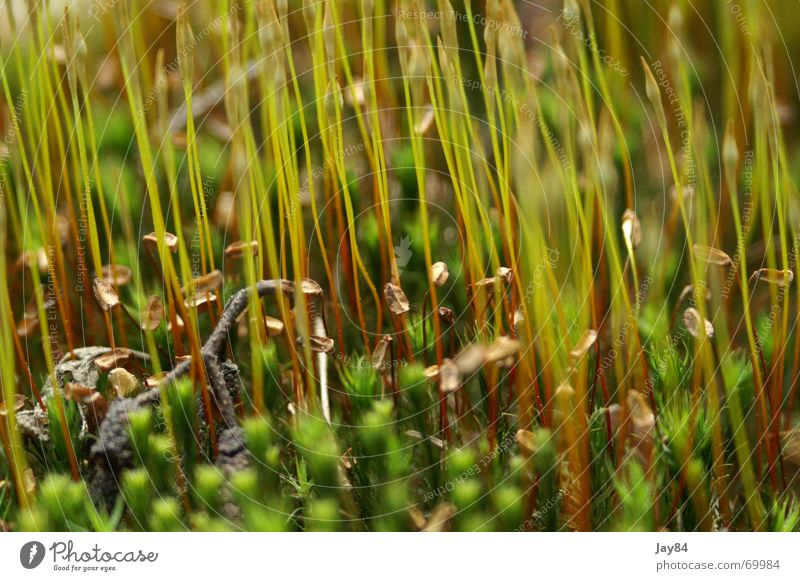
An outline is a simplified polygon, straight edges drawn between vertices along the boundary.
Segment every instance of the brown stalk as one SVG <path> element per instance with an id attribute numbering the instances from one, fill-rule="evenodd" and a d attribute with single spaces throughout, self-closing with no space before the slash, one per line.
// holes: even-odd
<path id="1" fill-rule="evenodd" d="M 27 362 L 25 359 L 20 340 L 17 333 L 13 331 L 12 335 L 14 342 L 15 352 L 21 368 L 25 370 L 25 372 L 31 392 L 33 393 L 42 411 L 46 412 L 47 410 L 40 393 L 33 379 Z M 13 312 L 11 316 L 13 319 Z"/>

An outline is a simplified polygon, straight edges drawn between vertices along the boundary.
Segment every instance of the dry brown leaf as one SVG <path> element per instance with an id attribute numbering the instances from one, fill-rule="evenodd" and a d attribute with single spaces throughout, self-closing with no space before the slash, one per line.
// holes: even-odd
<path id="1" fill-rule="evenodd" d="M 109 264 L 101 267 L 101 278 L 110 284 L 115 287 L 124 286 L 131 282 L 132 276 L 132 272 L 130 268 L 124 265 L 114 264 Z"/>
<path id="2" fill-rule="evenodd" d="M 439 388 L 442 393 L 447 394 L 457 391 L 462 386 L 462 376 L 458 367 L 454 362 L 447 358 L 444 358 L 439 369 Z"/>
<path id="3" fill-rule="evenodd" d="M 193 279 L 193 283 L 194 293 L 197 294 L 207 292 L 215 291 L 222 287 L 223 283 L 223 276 L 220 270 L 214 270 L 206 274 Z M 187 291 L 186 287 L 181 291 L 185 294 Z"/>
<path id="4" fill-rule="evenodd" d="M 786 270 L 766 268 L 762 268 L 753 272 L 753 277 L 759 280 L 762 280 L 770 284 L 775 284 L 781 286 L 788 286 L 794 281 L 794 272 L 791 270 Z"/>
<path id="5" fill-rule="evenodd" d="M 518 353 L 520 349 L 520 342 L 508 336 L 498 336 L 486 349 L 484 355 L 486 363 L 497 363 L 502 362 L 508 358 Z"/>
<path id="6" fill-rule="evenodd" d="M 305 294 L 311 296 L 323 296 L 323 290 L 321 286 L 315 281 L 306 277 L 301 280 L 300 290 Z"/>
<path id="7" fill-rule="evenodd" d="M 497 268 L 496 274 L 496 278 L 506 284 L 510 284 L 512 277 L 512 271 L 510 268 L 501 266 Z"/>
<path id="8" fill-rule="evenodd" d="M 231 243 L 224 251 L 225 257 L 233 259 L 240 258 L 246 256 L 258 256 L 259 251 L 258 240 L 254 240 L 252 241 L 239 241 Z"/>
<path id="9" fill-rule="evenodd" d="M 273 337 L 280 335 L 284 330 L 285 326 L 283 322 L 279 319 L 269 316 L 264 316 L 265 324 L 268 334 Z"/>
<path id="10" fill-rule="evenodd" d="M 454 358 L 454 362 L 462 376 L 468 376 L 474 373 L 485 364 L 487 355 L 487 346 L 480 344 L 472 344 L 461 350 Z"/>
<path id="11" fill-rule="evenodd" d="M 146 388 L 151 389 L 159 386 L 159 385 L 168 374 L 168 371 L 163 371 L 156 374 L 151 375 L 146 378 L 144 383 Z"/>
<path id="12" fill-rule="evenodd" d="M 112 286 L 106 281 L 100 278 L 95 278 L 93 282 L 93 288 L 95 297 L 103 311 L 108 311 L 120 304 L 119 296 Z"/>
<path id="13" fill-rule="evenodd" d="M 431 276 L 432 280 L 436 286 L 441 286 L 445 284 L 449 277 L 449 271 L 446 263 L 442 262 L 435 262 L 431 267 Z"/>
<path id="14" fill-rule="evenodd" d="M 14 394 L 13 404 L 11 407 L 15 413 L 23 409 L 26 403 L 26 399 L 24 395 L 18 394 Z M 6 402 L 0 402 L 0 416 L 7 416 L 9 407 Z"/>
<path id="15" fill-rule="evenodd" d="M 313 335 L 309 335 L 309 341 L 311 352 L 322 353 L 333 353 L 335 345 L 333 338 Z M 302 337 L 298 335 L 297 340 L 298 345 L 302 343 Z"/>
<path id="16" fill-rule="evenodd" d="M 89 402 L 92 396 L 96 391 L 95 387 L 85 385 L 73 382 L 67 382 L 64 387 L 65 399 L 78 403 L 85 404 Z"/>
<path id="17" fill-rule="evenodd" d="M 633 210 L 627 209 L 623 214 L 621 225 L 626 244 L 635 249 L 640 243 L 642 239 L 641 225 L 638 218 Z"/>
<path id="18" fill-rule="evenodd" d="M 706 263 L 721 266 L 731 265 L 732 261 L 729 255 L 722 251 L 713 247 L 698 245 L 693 245 L 693 253 L 694 257 Z"/>
<path id="19" fill-rule="evenodd" d="M 425 368 L 423 373 L 427 380 L 436 380 L 439 376 L 439 365 L 435 364 Z"/>
<path id="20" fill-rule="evenodd" d="M 492 287 L 497 284 L 499 278 L 495 277 L 488 277 L 479 280 L 472 285 L 470 285 L 474 288 L 483 288 Z"/>
<path id="21" fill-rule="evenodd" d="M 708 338 L 714 337 L 714 329 L 711 322 L 703 319 L 699 312 L 694 307 L 690 307 L 685 310 L 683 317 L 684 324 L 688 332 L 695 338 L 700 338 L 701 334 L 701 325 L 704 324 L 705 334 Z"/>
<path id="22" fill-rule="evenodd" d="M 571 356 L 576 359 L 579 359 L 589 351 L 595 343 L 597 339 L 597 332 L 592 329 L 586 329 L 575 346 L 570 352 Z"/>
<path id="23" fill-rule="evenodd" d="M 151 296 L 148 299 L 142 314 L 141 326 L 142 330 L 153 332 L 158 329 L 164 316 L 164 307 L 160 298 L 156 296 Z"/>
<path id="24" fill-rule="evenodd" d="M 115 368 L 123 366 L 131 360 L 133 353 L 130 349 L 124 348 L 117 348 L 98 357 L 94 360 L 94 364 L 101 373 L 107 373 Z"/>
<path id="25" fill-rule="evenodd" d="M 205 291 L 207 292 L 197 292 L 184 300 L 184 303 L 187 308 L 194 308 L 200 311 L 207 311 L 217 302 L 217 296 L 213 293 Z"/>
<path id="26" fill-rule="evenodd" d="M 137 394 L 141 389 L 141 385 L 135 376 L 123 368 L 115 368 L 110 371 L 108 375 L 108 380 L 109 384 L 114 390 L 118 397 L 131 397 Z"/>
<path id="27" fill-rule="evenodd" d="M 392 283 L 386 283 L 384 287 L 384 295 L 388 308 L 394 315 L 398 316 L 408 312 L 410 309 L 409 302 L 407 297 L 400 287 Z"/>
<path id="28" fill-rule="evenodd" d="M 88 403 L 87 418 L 88 429 L 92 433 L 96 433 L 106 416 L 108 409 L 108 405 L 106 400 L 99 392 L 95 392 L 91 397 Z"/>
<path id="29" fill-rule="evenodd" d="M 143 237 L 143 242 L 146 248 L 152 253 L 158 251 L 157 233 L 153 232 Z M 165 232 L 164 242 L 166 247 L 169 252 L 174 253 L 177 251 L 178 243 L 178 237 L 174 234 L 167 232 Z"/>
<path id="30" fill-rule="evenodd" d="M 390 360 L 391 352 L 390 348 L 393 338 L 388 335 L 384 335 L 380 340 L 373 351 L 371 361 L 373 369 L 381 373 L 385 372 L 391 368 Z"/>

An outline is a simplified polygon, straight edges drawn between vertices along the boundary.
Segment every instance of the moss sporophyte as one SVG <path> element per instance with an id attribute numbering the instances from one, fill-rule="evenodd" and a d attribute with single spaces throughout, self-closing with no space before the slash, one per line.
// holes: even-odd
<path id="1" fill-rule="evenodd" d="M 12 7 L 0 17 L 0 271 L 5 276 L 0 295 L 0 530 L 33 531 L 514 531 L 795 530 L 800 526 L 800 433 L 796 408 L 800 370 L 798 255 L 800 250 L 795 85 L 789 65 L 800 38 L 785 27 L 800 16 L 796 3 L 725 2 L 690 10 L 681 3 L 631 10 L 625 1 L 568 0 L 548 11 L 520 2 L 268 0 L 165 4 L 110 0 L 77 3 L 62 14 L 39 2 L 23 20 Z M 76 542 L 50 547 L 63 566 L 111 566 L 120 559 L 142 561 L 136 548 L 120 555 Z"/>

